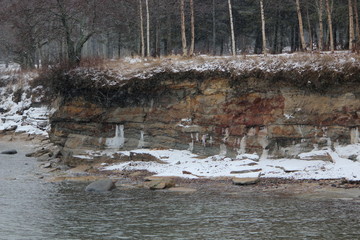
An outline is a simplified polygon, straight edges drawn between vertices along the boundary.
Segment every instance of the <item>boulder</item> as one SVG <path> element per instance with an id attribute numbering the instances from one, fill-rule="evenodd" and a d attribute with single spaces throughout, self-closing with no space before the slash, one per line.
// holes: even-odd
<path id="1" fill-rule="evenodd" d="M 99 180 L 92 183 L 88 185 L 85 189 L 85 191 L 90 192 L 105 192 L 110 191 L 115 188 L 116 188 L 115 181 L 114 181 L 111 179 L 102 179 L 104 180 Z"/>
<path id="2" fill-rule="evenodd" d="M 145 183 L 145 187 L 149 188 L 151 190 L 158 190 L 170 188 L 175 186 L 175 184 L 173 180 L 169 179 L 163 179 L 161 180 L 156 180 L 150 181 Z"/>
<path id="3" fill-rule="evenodd" d="M 17 154 L 17 150 L 5 150 L 7 151 L 2 151 L 1 154 L 3 154 L 12 155 Z"/>
<path id="4" fill-rule="evenodd" d="M 357 161 L 358 156 L 355 154 L 351 155 L 348 157 L 348 159 L 353 161 Z"/>
<path id="5" fill-rule="evenodd" d="M 233 178 L 232 181 L 234 185 L 249 185 L 256 184 L 258 183 L 260 179 L 257 177 L 253 178 Z"/>

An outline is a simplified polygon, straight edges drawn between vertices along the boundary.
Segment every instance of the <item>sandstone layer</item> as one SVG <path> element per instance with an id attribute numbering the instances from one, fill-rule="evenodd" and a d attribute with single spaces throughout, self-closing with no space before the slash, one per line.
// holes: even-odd
<path id="1" fill-rule="evenodd" d="M 220 154 L 233 157 L 240 153 L 256 153 L 263 156 L 282 157 L 293 157 L 300 153 L 325 146 L 332 147 L 336 144 L 358 143 L 359 139 L 358 127 L 360 123 L 360 88 L 357 79 L 333 82 L 328 81 L 320 82 L 308 81 L 303 77 L 300 82 L 292 76 L 284 74 L 280 79 L 262 78 L 261 74 L 244 74 L 235 76 L 228 72 L 191 72 L 159 73 L 147 79 L 134 78 L 112 85 L 93 86 L 89 84 L 82 87 L 74 86 L 59 99 L 57 111 L 51 116 L 51 140 L 64 147 L 63 154 L 70 165 L 76 165 L 73 155 L 85 150 L 102 150 L 107 148 L 123 150 L 138 148 L 163 148 L 188 149 L 197 153 L 207 155 Z"/>

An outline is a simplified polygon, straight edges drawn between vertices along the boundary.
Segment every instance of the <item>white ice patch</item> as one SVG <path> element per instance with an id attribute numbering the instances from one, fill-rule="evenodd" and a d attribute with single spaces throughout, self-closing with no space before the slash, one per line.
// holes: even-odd
<path id="1" fill-rule="evenodd" d="M 116 125 L 115 134 L 116 135 L 112 138 L 107 138 L 106 140 L 106 144 L 107 148 L 115 149 L 119 149 L 123 147 L 125 142 L 124 131 L 124 125 Z"/>
<path id="2" fill-rule="evenodd" d="M 360 162 L 350 160 L 342 156 L 345 152 L 356 154 L 360 154 L 360 144 L 338 147 L 335 152 L 330 149 L 319 150 L 301 154 L 298 156 L 302 159 L 278 159 L 260 158 L 255 154 L 243 154 L 234 159 L 218 155 L 205 158 L 199 157 L 189 151 L 171 150 L 154 150 L 142 149 L 131 151 L 137 153 L 148 153 L 162 160 L 165 164 L 153 162 L 128 162 L 105 167 L 104 170 L 147 170 L 151 172 L 155 172 L 157 176 L 176 176 L 188 178 L 209 177 L 207 178 L 224 176 L 231 177 L 257 177 L 260 173 L 262 178 L 270 178 L 274 177 L 279 178 L 308 179 L 334 179 L 345 178 L 351 180 L 360 180 Z M 322 161 L 323 155 L 328 155 L 334 161 Z M 120 152 L 112 152 L 120 154 L 130 155 L 130 151 L 122 151 Z M 311 157 L 311 161 L 307 160 Z M 185 174 L 190 172 L 192 174 Z"/>

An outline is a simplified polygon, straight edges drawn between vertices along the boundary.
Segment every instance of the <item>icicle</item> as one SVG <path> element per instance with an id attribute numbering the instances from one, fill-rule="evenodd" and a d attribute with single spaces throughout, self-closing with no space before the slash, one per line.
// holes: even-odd
<path id="1" fill-rule="evenodd" d="M 206 147 L 206 143 L 207 135 L 203 135 L 202 138 L 202 144 L 205 148 Z"/>
<path id="2" fill-rule="evenodd" d="M 193 141 L 189 143 L 189 146 L 188 151 L 193 152 L 194 148 L 194 140 L 191 140 Z"/>
<path id="3" fill-rule="evenodd" d="M 124 125 L 116 125 L 115 136 L 116 137 L 111 138 L 107 138 L 106 141 L 106 145 L 109 149 L 110 148 L 118 149 L 123 147 L 125 142 L 124 133 Z"/>
<path id="4" fill-rule="evenodd" d="M 220 147 L 220 151 L 219 155 L 222 156 L 226 156 L 227 152 L 227 148 L 225 144 L 221 144 Z"/>
<path id="5" fill-rule="evenodd" d="M 266 160 L 268 156 L 269 149 L 263 149 L 262 156 L 261 154 L 260 160 Z"/>
<path id="6" fill-rule="evenodd" d="M 138 148 L 143 148 L 144 146 L 144 131 L 141 131 L 140 134 L 140 139 L 138 144 Z"/>
<path id="7" fill-rule="evenodd" d="M 351 144 L 356 144 L 360 142 L 359 139 L 359 131 L 357 126 L 356 128 L 352 128 L 350 133 L 351 137 Z"/>
<path id="8" fill-rule="evenodd" d="M 230 134 L 229 135 L 229 130 L 227 127 L 224 132 L 223 130 L 224 134 L 224 138 L 222 140 L 225 144 L 227 140 L 228 139 Z"/>
<path id="9" fill-rule="evenodd" d="M 245 135 L 244 135 L 241 140 L 240 142 L 240 146 L 238 152 L 239 156 L 241 154 L 245 154 L 246 152 L 246 140 L 247 136 Z"/>
<path id="10" fill-rule="evenodd" d="M 213 145 L 214 141 L 213 142 L 213 138 L 214 137 L 210 136 L 209 144 L 212 145 Z"/>

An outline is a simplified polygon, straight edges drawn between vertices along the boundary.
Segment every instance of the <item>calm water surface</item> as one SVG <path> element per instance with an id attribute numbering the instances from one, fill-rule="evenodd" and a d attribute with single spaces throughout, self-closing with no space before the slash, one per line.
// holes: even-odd
<path id="1" fill-rule="evenodd" d="M 127 190 L 118 189 L 110 193 L 104 194 L 92 194 L 84 192 L 85 183 L 47 183 L 36 176 L 38 161 L 23 156 L 28 151 L 26 146 L 22 146 L 22 150 L 17 156 L 10 156 L 0 155 L 0 239 L 133 239 L 360 239 L 360 203 L 351 201 L 331 200 L 310 200 L 244 193 L 235 195 L 226 193 L 200 191 L 190 194 L 148 191 L 143 189 Z M 18 143 L 0 143 L 0 150 L 19 147 Z"/>

